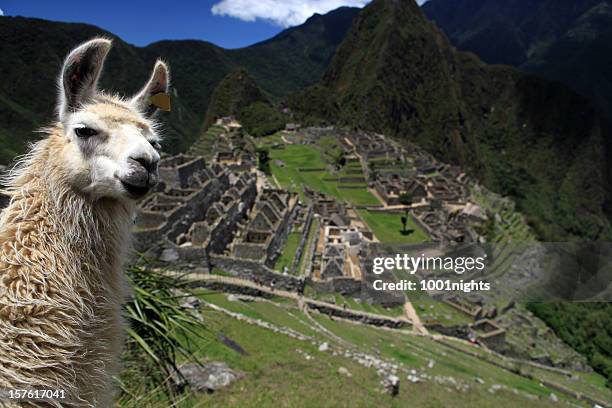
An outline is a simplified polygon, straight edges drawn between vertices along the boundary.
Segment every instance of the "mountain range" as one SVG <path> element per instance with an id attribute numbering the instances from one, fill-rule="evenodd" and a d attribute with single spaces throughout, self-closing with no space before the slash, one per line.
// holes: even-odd
<path id="1" fill-rule="evenodd" d="M 612 118 L 612 1 L 608 0 L 444 0 L 430 0 L 422 7 L 425 14 L 441 28 L 457 48 L 474 53 L 487 63 L 512 65 L 551 80 L 558 80 L 570 85 L 577 91 L 591 98 L 608 116 Z"/>
<path id="2" fill-rule="evenodd" d="M 610 234 L 607 209 L 609 180 L 609 131 L 605 120 L 587 99 L 575 93 L 559 82 L 550 82 L 503 65 L 487 65 L 473 54 L 456 51 L 447 38 L 413 1 L 375 0 L 361 11 L 335 55 L 320 84 L 310 88 L 294 101 L 295 109 L 304 113 L 305 120 L 338 121 L 348 125 L 393 135 L 398 139 L 415 142 L 444 160 L 459 164 L 488 187 L 505 195 L 513 197 L 541 239 L 555 241 L 582 237 L 600 239 Z"/>
<path id="3" fill-rule="evenodd" d="M 157 42 L 145 47 L 134 47 L 111 33 L 87 24 L 62 23 L 23 17 L 0 17 L 0 42 L 2 80 L 0 84 L 0 164 L 7 164 L 18 154 L 23 153 L 27 143 L 37 136 L 31 132 L 52 120 L 57 96 L 56 83 L 63 59 L 69 50 L 77 44 L 96 36 L 103 36 L 115 40 L 100 83 L 102 88 L 128 95 L 136 91 L 145 82 L 156 58 L 160 57 L 170 62 L 173 88 L 173 111 L 164 119 L 168 137 L 166 145 L 172 154 L 187 149 L 198 136 L 204 126 L 209 105 L 215 89 L 225 77 L 245 68 L 266 93 L 277 98 L 299 90 L 319 80 L 359 9 L 344 7 L 323 15 L 315 14 L 302 25 L 288 29 L 268 40 L 242 49 L 226 50 L 207 42 L 194 40 Z"/>
<path id="4" fill-rule="evenodd" d="M 203 41 L 161 41 L 139 49 L 109 33 L 90 25 L 61 23 L 18 17 L 0 18 L 3 80 L 0 84 L 0 163 L 10 162 L 35 137 L 32 130 L 51 121 L 56 98 L 55 81 L 65 54 L 75 44 L 100 34 L 115 40 L 102 80 L 102 88 L 133 93 L 145 80 L 156 58 L 161 56 L 170 63 L 172 73 L 173 111 L 166 117 L 167 149 L 172 153 L 186 150 L 221 111 L 243 109 L 250 101 L 287 102 L 302 122 L 336 124 L 387 133 L 401 140 L 415 142 L 443 160 L 459 164 L 484 185 L 514 199 L 541 239 L 554 241 L 578 238 L 604 239 L 610 236 L 609 205 L 610 148 L 608 123 L 589 100 L 558 82 L 550 82 L 507 66 L 484 64 L 476 55 L 457 51 L 444 33 L 423 12 L 413 0 L 375 0 L 363 9 L 341 8 L 325 15 L 315 15 L 302 25 L 284 31 L 269 40 L 239 50 L 227 50 Z M 468 0 L 461 10 L 448 3 L 449 22 L 467 15 L 486 0 Z M 549 18 L 555 21 L 539 38 L 547 38 L 572 25 L 554 13 Z M 424 9 L 429 16 L 437 3 L 446 0 L 432 0 Z M 541 15 L 523 8 L 520 15 Z M 566 1 L 564 9 L 573 10 Z"/>

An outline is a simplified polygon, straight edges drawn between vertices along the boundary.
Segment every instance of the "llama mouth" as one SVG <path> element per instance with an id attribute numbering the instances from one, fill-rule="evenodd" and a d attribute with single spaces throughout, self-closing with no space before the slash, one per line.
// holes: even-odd
<path id="1" fill-rule="evenodd" d="M 148 186 L 136 186 L 128 183 L 122 180 L 120 180 L 123 187 L 128 193 L 129 194 L 135 198 L 139 198 L 142 197 L 148 193 L 150 189 Z"/>

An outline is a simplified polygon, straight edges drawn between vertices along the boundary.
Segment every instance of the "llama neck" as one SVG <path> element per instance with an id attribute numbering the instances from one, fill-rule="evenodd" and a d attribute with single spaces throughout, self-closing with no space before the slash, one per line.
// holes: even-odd
<path id="1" fill-rule="evenodd" d="M 46 218 L 47 229 L 41 238 L 60 251 L 66 252 L 65 257 L 70 262 L 74 262 L 75 267 L 65 269 L 81 273 L 91 270 L 91 277 L 103 277 L 118 273 L 129 246 L 129 234 L 133 209 L 130 205 L 113 199 L 104 199 L 93 201 L 76 191 L 67 183 L 64 171 L 52 158 L 57 156 L 57 140 L 52 136 L 38 143 L 15 172 L 13 179 L 9 181 L 9 193 L 12 197 L 12 202 L 4 216 L 4 222 L 12 219 L 21 219 L 35 212 L 41 217 Z M 108 276 L 109 283 L 116 281 L 115 276 Z"/>

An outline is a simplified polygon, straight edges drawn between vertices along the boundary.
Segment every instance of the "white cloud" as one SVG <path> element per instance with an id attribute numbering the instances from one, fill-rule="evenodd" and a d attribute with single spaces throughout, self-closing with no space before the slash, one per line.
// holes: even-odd
<path id="1" fill-rule="evenodd" d="M 283 27 L 299 25 L 315 13 L 323 14 L 342 6 L 363 7 L 371 0 L 223 0 L 213 5 L 211 10 L 214 15 L 228 16 L 237 18 L 244 21 L 251 22 L 259 19 L 266 20 Z"/>
<path id="2" fill-rule="evenodd" d="M 4 13 L 2 9 L 0 7 L 0 16 L 4 16 Z"/>

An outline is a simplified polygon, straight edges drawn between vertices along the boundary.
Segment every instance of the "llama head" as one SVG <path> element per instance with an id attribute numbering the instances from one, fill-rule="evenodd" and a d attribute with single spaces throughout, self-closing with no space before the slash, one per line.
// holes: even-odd
<path id="1" fill-rule="evenodd" d="M 94 200 L 108 197 L 127 201 L 144 196 L 158 180 L 159 147 L 160 139 L 153 116 L 157 109 L 149 101 L 153 95 L 168 92 L 169 74 L 166 64 L 159 60 L 155 64 L 151 78 L 133 98 L 124 99 L 101 92 L 96 88 L 106 56 L 111 47 L 111 41 L 106 39 L 93 39 L 75 48 L 65 59 L 59 81 L 59 101 L 57 109 L 64 135 L 59 156 L 55 161 L 73 188 Z"/>

